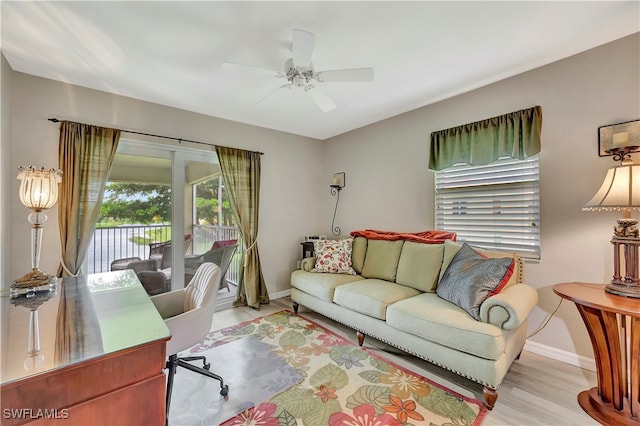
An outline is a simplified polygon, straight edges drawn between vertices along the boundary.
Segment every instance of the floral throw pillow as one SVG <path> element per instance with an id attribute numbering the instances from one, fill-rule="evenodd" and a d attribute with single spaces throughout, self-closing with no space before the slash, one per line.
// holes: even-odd
<path id="1" fill-rule="evenodd" d="M 352 266 L 352 246 L 353 238 L 337 240 L 319 240 L 314 242 L 314 248 L 316 259 L 315 265 L 311 272 L 335 273 L 357 275 Z"/>

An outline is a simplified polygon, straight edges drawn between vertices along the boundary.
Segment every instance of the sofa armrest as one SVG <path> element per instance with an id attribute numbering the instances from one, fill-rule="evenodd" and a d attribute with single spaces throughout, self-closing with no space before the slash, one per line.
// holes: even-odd
<path id="1" fill-rule="evenodd" d="M 310 257 L 302 259 L 301 264 L 301 270 L 308 272 L 310 272 L 313 268 L 315 265 L 316 257 Z"/>
<path id="2" fill-rule="evenodd" d="M 538 295 L 534 288 L 526 284 L 515 284 L 505 288 L 502 292 L 487 299 L 483 302 L 480 308 L 480 317 L 481 321 L 492 324 L 506 331 L 512 330 L 517 328 L 524 323 L 532 310 L 537 303 Z"/>

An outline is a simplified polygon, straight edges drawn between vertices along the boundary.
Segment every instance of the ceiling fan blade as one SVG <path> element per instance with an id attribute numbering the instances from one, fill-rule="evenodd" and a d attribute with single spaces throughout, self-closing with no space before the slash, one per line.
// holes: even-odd
<path id="1" fill-rule="evenodd" d="M 280 71 L 246 65 L 226 62 L 222 64 L 222 69 L 227 70 L 231 72 L 241 72 L 246 74 L 259 75 L 270 77 L 285 77 L 284 73 Z"/>
<path id="2" fill-rule="evenodd" d="M 292 89 L 291 88 L 291 84 L 288 83 L 280 86 L 279 86 L 267 94 L 256 102 L 256 104 L 260 104 L 265 100 L 281 89 L 286 88 Z"/>
<path id="3" fill-rule="evenodd" d="M 373 68 L 357 68 L 353 69 L 331 70 L 317 72 L 314 77 L 321 82 L 350 82 L 371 81 L 373 80 L 374 72 Z"/>
<path id="4" fill-rule="evenodd" d="M 311 59 L 315 42 L 315 35 L 306 31 L 296 29 L 292 29 L 292 41 L 293 61 L 294 65 L 301 67 L 310 67 Z"/>
<path id="5" fill-rule="evenodd" d="M 318 88 L 311 85 L 306 88 L 306 92 L 309 97 L 314 101 L 323 112 L 328 112 L 336 108 L 335 104 L 323 91 Z"/>

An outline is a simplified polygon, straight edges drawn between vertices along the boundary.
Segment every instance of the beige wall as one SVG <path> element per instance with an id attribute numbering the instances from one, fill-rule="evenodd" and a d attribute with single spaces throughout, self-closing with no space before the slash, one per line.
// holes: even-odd
<path id="1" fill-rule="evenodd" d="M 4 56 L 0 55 L 0 154 L 0 242 L 9 241 L 12 235 L 9 215 L 5 213 L 10 202 L 11 180 L 13 171 L 11 169 L 11 154 L 12 152 L 10 140 L 11 136 L 11 116 L 10 112 L 11 94 L 11 86 L 13 73 Z M 5 283 L 10 281 L 8 272 L 9 258 L 9 251 L 4 244 L 0 248 L 0 282 Z"/>
<path id="2" fill-rule="evenodd" d="M 46 120 L 51 117 L 214 143 L 245 149 L 263 151 L 260 224 L 258 241 L 265 279 L 271 294 L 290 290 L 289 277 L 301 252 L 300 242 L 303 235 L 319 231 L 314 227 L 322 222 L 315 206 L 316 194 L 324 190 L 321 166 L 322 156 L 322 144 L 316 140 L 197 114 L 10 71 L 12 83 L 11 118 L 13 123 L 11 140 L 3 139 L 3 160 L 5 144 L 14 149 L 9 162 L 12 169 L 22 164 L 52 167 L 57 166 L 58 125 Z M 29 226 L 26 220 L 28 212 L 20 203 L 17 196 L 17 181 L 12 170 L 10 194 L 3 199 L 2 217 L 7 219 L 13 229 L 13 237 L 2 240 L 3 253 L 10 251 L 9 277 L 18 277 L 29 270 Z M 60 254 L 57 224 L 57 212 L 55 208 L 49 211 L 49 220 L 45 226 L 41 266 L 46 272 L 55 272 Z"/>
<path id="3" fill-rule="evenodd" d="M 554 283 L 570 280 L 606 282 L 611 274 L 610 232 L 618 214 L 581 212 L 581 207 L 599 187 L 607 168 L 615 164 L 611 159 L 597 157 L 597 127 L 640 118 L 640 33 L 618 41 L 459 96 L 321 142 L 99 92 L 13 72 L 7 77 L 3 58 L 2 120 L 7 119 L 5 96 L 7 84 L 12 90 L 11 108 L 12 132 L 2 129 L 2 177 L 10 176 L 10 194 L 2 194 L 2 220 L 13 228 L 13 236 L 2 240 L 3 257 L 11 247 L 9 277 L 16 277 L 29 267 L 28 228 L 25 209 L 18 204 L 13 168 L 21 164 L 56 166 L 58 127 L 45 119 L 49 116 L 174 136 L 265 152 L 263 163 L 259 244 L 268 288 L 273 293 L 289 290 L 289 275 L 300 255 L 299 239 L 307 233 L 329 234 L 335 199 L 330 196 L 328 186 L 334 172 L 346 171 L 346 188 L 342 191 L 336 221 L 345 234 L 354 229 L 371 228 L 401 231 L 419 231 L 434 227 L 433 178 L 427 169 L 430 132 L 536 105 L 543 108 L 543 125 L 541 163 L 542 261 L 527 265 L 527 282 L 537 289 L 541 299 L 530 319 L 531 332 L 559 302 L 551 288 Z M 530 339 L 529 348 L 577 364 L 592 359 L 590 343 L 574 307 L 566 302 L 544 330 Z M 59 248 L 56 213 L 52 212 L 45 234 L 42 265 L 47 272 L 55 270 Z"/>
<path id="4" fill-rule="evenodd" d="M 434 227 L 433 176 L 427 169 L 429 140 L 431 132 L 540 104 L 543 111 L 542 146 L 540 171 L 541 199 L 541 233 L 542 261 L 527 265 L 527 282 L 538 290 L 540 301 L 530 320 L 529 329 L 534 329 L 557 304 L 560 299 L 551 292 L 553 283 L 574 280 L 607 282 L 612 274 L 612 251 L 609 241 L 617 213 L 582 212 L 581 207 L 599 187 L 607 169 L 616 164 L 610 159 L 597 157 L 597 130 L 599 126 L 640 118 L 640 34 L 626 38 L 462 95 L 335 137 L 325 142 L 326 173 L 346 171 L 347 187 L 342 191 L 337 221 L 345 234 L 354 229 L 371 228 L 401 231 L 418 231 Z M 560 310 L 543 331 L 531 339 L 534 349 L 544 350 L 551 346 L 560 357 L 574 353 L 592 359 L 591 346 L 575 306 L 564 302 Z M 325 196 L 325 217 L 330 218 L 334 200 Z M 325 230 L 331 224 L 325 218 Z"/>

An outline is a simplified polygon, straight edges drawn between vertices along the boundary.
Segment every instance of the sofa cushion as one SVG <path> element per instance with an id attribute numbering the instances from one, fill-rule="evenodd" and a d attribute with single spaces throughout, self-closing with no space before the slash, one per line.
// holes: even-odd
<path id="1" fill-rule="evenodd" d="M 367 279 L 365 280 L 342 285 L 335 288 L 333 302 L 350 310 L 364 314 L 378 319 L 385 320 L 387 306 L 400 300 L 420 294 L 420 292 L 412 288 L 383 280 L 375 279 Z"/>
<path id="2" fill-rule="evenodd" d="M 440 268 L 440 275 L 438 278 L 438 283 L 442 278 L 442 277 L 449 266 L 454 257 L 462 247 L 462 243 L 457 243 L 454 241 L 450 241 L 448 240 L 444 242 L 444 252 L 442 255 L 442 265 Z"/>
<path id="3" fill-rule="evenodd" d="M 432 293 L 423 293 L 414 297 L 397 302 L 388 307 L 386 321 L 389 326 L 442 345 L 480 357 L 493 360 L 498 358 L 505 350 L 505 340 L 502 331 L 494 325 L 474 320 L 464 310 Z"/>
<path id="4" fill-rule="evenodd" d="M 433 292 L 435 291 L 443 258 L 444 244 L 428 244 L 406 241 L 403 246 L 398 263 L 396 283 L 408 286 L 424 292 Z"/>
<path id="5" fill-rule="evenodd" d="M 398 262 L 404 241 L 368 240 L 366 255 L 362 271 L 362 276 L 368 278 L 379 279 L 394 282 L 396 277 Z"/>
<path id="6" fill-rule="evenodd" d="M 507 282 L 513 270 L 514 258 L 486 258 L 478 253 L 465 243 L 462 248 L 458 251 L 450 263 L 437 286 L 437 294 L 444 299 L 455 304 L 464 310 L 476 320 L 480 319 L 480 306 L 489 295 Z"/>
<path id="7" fill-rule="evenodd" d="M 329 302 L 333 302 L 334 292 L 335 288 L 344 284 L 364 279 L 360 276 L 356 275 L 336 274 L 326 274 L 314 273 L 301 270 L 297 270 L 292 273 L 291 278 L 291 285 L 296 288 L 304 292 L 314 296 L 322 300 Z"/>
<path id="8" fill-rule="evenodd" d="M 338 240 L 319 240 L 314 242 L 314 249 L 316 260 L 314 267 L 310 272 L 318 272 L 357 275 L 352 266 L 352 258 L 351 260 L 353 238 L 347 238 Z"/>
<path id="9" fill-rule="evenodd" d="M 366 254 L 368 242 L 366 238 L 361 237 L 357 237 L 353 239 L 352 250 L 352 265 L 357 274 L 361 274 Z"/>

